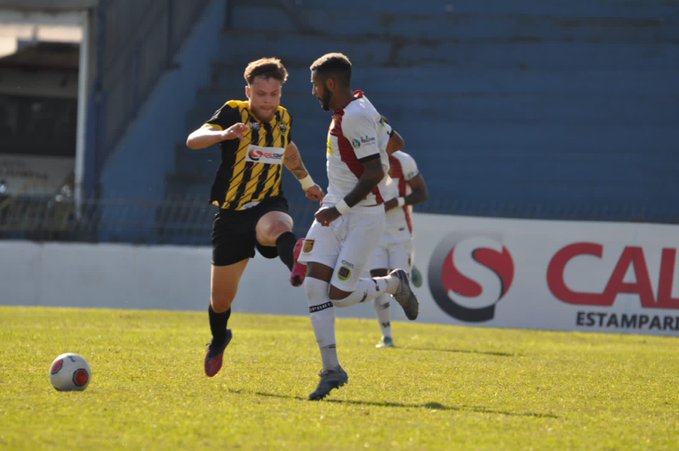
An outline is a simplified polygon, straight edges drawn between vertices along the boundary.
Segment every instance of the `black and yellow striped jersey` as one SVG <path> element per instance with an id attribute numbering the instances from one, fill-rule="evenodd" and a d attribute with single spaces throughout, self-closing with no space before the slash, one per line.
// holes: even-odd
<path id="1" fill-rule="evenodd" d="M 279 106 L 271 122 L 262 122 L 251 113 L 248 101 L 230 100 L 223 105 L 205 124 L 225 129 L 238 122 L 249 125 L 249 129 L 240 140 L 222 141 L 221 146 L 221 163 L 215 177 L 211 192 L 211 203 L 224 209 L 240 210 L 256 204 L 265 199 L 282 195 L 282 172 L 285 150 L 291 141 L 292 118 L 286 108 Z"/>

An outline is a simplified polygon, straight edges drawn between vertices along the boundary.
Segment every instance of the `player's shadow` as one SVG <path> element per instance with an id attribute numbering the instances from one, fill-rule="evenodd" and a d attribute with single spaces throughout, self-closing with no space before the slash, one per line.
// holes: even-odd
<path id="1" fill-rule="evenodd" d="M 470 350 L 464 349 L 451 349 L 435 348 L 413 347 L 408 346 L 403 348 L 399 347 L 395 347 L 394 350 L 410 350 L 430 352 L 446 352 L 453 353 L 474 354 L 495 356 L 502 357 L 516 357 L 521 354 L 503 352 L 491 351 Z"/>
<path id="2" fill-rule="evenodd" d="M 320 402 L 366 406 L 404 408 L 420 408 L 429 410 L 450 411 L 463 411 L 521 417 L 548 418 L 558 419 L 559 417 L 553 414 L 548 413 L 530 412 L 517 412 L 486 408 L 482 406 L 471 406 L 465 405 L 451 406 L 447 406 L 437 402 L 415 403 L 410 404 L 390 401 L 378 402 L 355 400 L 347 400 L 327 399 Z M 259 396 L 283 399 L 293 399 L 308 402 L 307 398 L 298 396 L 286 395 L 263 392 L 251 392 L 244 390 L 229 389 L 230 392 L 238 394 L 245 393 L 249 393 Z"/>

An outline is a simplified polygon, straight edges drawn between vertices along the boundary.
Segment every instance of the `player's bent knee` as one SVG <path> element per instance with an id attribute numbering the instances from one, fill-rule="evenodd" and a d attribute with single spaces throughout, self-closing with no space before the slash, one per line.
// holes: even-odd
<path id="1" fill-rule="evenodd" d="M 292 231 L 293 225 L 293 221 L 291 217 L 285 213 L 281 212 L 270 212 L 257 223 L 256 228 L 256 235 L 259 242 L 266 246 L 271 246 L 275 245 L 276 239 L 283 233 Z"/>
<path id="2" fill-rule="evenodd" d="M 271 222 L 259 229 L 260 235 L 264 238 L 274 242 L 277 237 L 284 233 L 292 230 L 289 224 L 283 221 L 276 220 Z"/>
<path id="3" fill-rule="evenodd" d="M 348 302 L 347 298 L 351 296 L 353 292 L 348 292 L 341 290 L 334 286 L 331 286 L 329 292 L 329 299 L 333 302 L 334 306 L 341 308 L 347 307 L 354 304 Z"/>
<path id="4" fill-rule="evenodd" d="M 356 303 L 351 303 L 345 298 L 343 299 L 332 299 L 331 301 L 335 307 L 340 308 L 345 308 L 355 304 Z"/>
<path id="5" fill-rule="evenodd" d="M 353 293 L 353 291 L 346 291 L 342 290 L 331 284 L 330 286 L 329 293 L 329 298 L 334 301 L 335 300 L 341 300 L 345 298 Z"/>

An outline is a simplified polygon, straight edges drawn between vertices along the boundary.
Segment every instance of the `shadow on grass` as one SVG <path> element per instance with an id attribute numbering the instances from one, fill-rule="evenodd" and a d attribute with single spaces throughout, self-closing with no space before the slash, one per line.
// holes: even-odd
<path id="1" fill-rule="evenodd" d="M 505 357 L 516 357 L 521 355 L 519 354 L 502 352 L 470 350 L 458 349 L 427 348 L 411 347 L 409 346 L 401 348 L 397 347 L 394 349 L 406 350 L 410 350 L 430 352 L 444 352 L 457 353 L 472 354 L 487 355 Z"/>
<path id="2" fill-rule="evenodd" d="M 559 417 L 553 414 L 532 412 L 517 412 L 491 409 L 481 406 L 469 406 L 465 405 L 453 406 L 447 406 L 437 402 L 430 402 L 418 404 L 412 404 L 386 401 L 382 402 L 377 402 L 354 400 L 348 400 L 326 399 L 321 402 L 352 405 L 382 407 L 409 408 L 418 408 L 431 410 L 471 412 L 502 415 L 509 416 L 543 418 L 558 419 Z M 228 389 L 229 392 L 237 394 L 253 394 L 259 396 L 283 399 L 292 399 L 302 401 L 308 401 L 307 398 L 298 396 L 286 395 L 262 392 L 252 392 L 244 390 Z"/>

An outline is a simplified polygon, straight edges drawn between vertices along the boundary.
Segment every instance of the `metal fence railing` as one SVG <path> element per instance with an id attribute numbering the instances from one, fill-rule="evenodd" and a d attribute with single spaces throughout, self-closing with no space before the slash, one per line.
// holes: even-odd
<path id="1" fill-rule="evenodd" d="M 123 199 L 109 200 L 83 200 L 78 210 L 73 199 L 60 199 L 52 197 L 33 197 L 23 196 L 0 198 L 0 239 L 22 239 L 39 241 L 92 242 L 113 242 L 156 245 L 167 244 L 205 246 L 210 245 L 212 221 L 217 209 L 206 202 L 204 198 L 196 199 L 166 200 L 159 202 Z M 290 202 L 291 211 L 298 233 L 303 234 L 312 221 L 314 212 L 319 206 L 309 201 L 298 204 Z"/>
<path id="2" fill-rule="evenodd" d="M 71 197 L 41 197 L 17 196 L 0 198 L 0 239 L 23 239 L 39 241 L 110 242 L 157 245 L 168 244 L 180 245 L 209 246 L 213 218 L 218 209 L 207 203 L 204 197 L 199 198 L 167 199 L 160 202 L 136 199 L 82 200 L 79 210 Z M 433 199 L 415 207 L 417 213 L 533 219 L 548 219 L 590 221 L 645 222 L 675 224 L 679 223 L 677 212 L 661 214 L 641 208 L 618 206 L 584 208 L 562 205 L 542 205 L 532 208 L 504 203 L 486 204 L 462 200 L 438 201 Z M 290 213 L 295 223 L 295 232 L 300 236 L 305 234 L 313 219 L 313 214 L 318 208 L 318 203 L 294 197 L 289 199 Z"/>
<path id="3" fill-rule="evenodd" d="M 40 241 L 102 242 L 121 242 L 137 244 L 176 244 L 205 245 L 209 244 L 211 214 L 209 205 L 204 202 L 170 202 L 154 203 L 137 200 L 83 200 L 79 209 L 72 200 L 58 201 L 52 198 L 24 197 L 5 198 L 0 204 L 0 238 L 9 239 L 26 239 Z"/>

